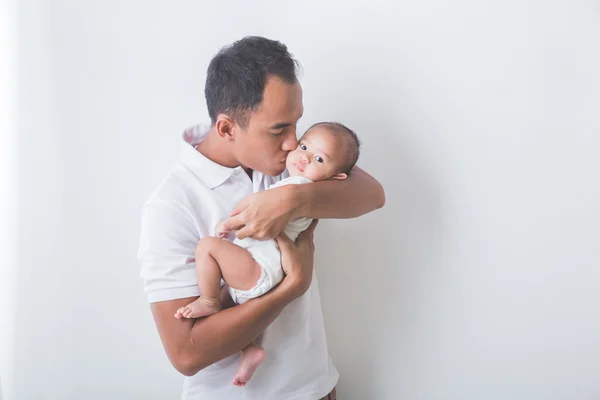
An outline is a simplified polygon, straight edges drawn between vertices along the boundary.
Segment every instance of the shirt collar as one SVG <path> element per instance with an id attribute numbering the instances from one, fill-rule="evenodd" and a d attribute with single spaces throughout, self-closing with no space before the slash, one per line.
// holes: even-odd
<path id="1" fill-rule="evenodd" d="M 180 157 L 180 162 L 186 167 L 198 178 L 206 184 L 211 189 L 218 187 L 230 178 L 233 173 L 242 167 L 232 168 L 225 167 L 214 162 L 207 158 L 196 150 L 196 146 L 205 138 L 210 129 L 210 125 L 195 125 L 188 128 L 183 132 L 181 144 Z"/>

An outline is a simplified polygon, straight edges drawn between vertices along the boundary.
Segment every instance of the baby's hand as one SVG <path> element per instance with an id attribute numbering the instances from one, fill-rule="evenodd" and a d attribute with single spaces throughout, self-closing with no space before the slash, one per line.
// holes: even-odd
<path id="1" fill-rule="evenodd" d="M 217 238 L 223 239 L 227 239 L 228 236 L 231 231 L 226 228 L 223 222 L 222 222 L 218 224 L 215 229 L 215 234 Z"/>

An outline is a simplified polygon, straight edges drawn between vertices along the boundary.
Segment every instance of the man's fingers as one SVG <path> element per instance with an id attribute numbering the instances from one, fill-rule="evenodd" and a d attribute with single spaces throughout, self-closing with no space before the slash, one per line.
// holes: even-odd
<path id="1" fill-rule="evenodd" d="M 229 218 L 223 222 L 223 227 L 228 231 L 236 231 L 244 227 L 245 225 L 242 214 L 238 214 L 238 215 Z"/>
<path id="2" fill-rule="evenodd" d="M 242 228 L 236 231 L 235 236 L 240 240 L 250 236 L 251 232 L 250 228 L 246 226 L 243 226 Z"/>
<path id="3" fill-rule="evenodd" d="M 229 216 L 231 217 L 235 216 L 239 214 L 247 208 L 248 204 L 248 200 L 247 199 L 252 195 L 248 196 L 239 202 L 235 207 L 230 213 Z"/>

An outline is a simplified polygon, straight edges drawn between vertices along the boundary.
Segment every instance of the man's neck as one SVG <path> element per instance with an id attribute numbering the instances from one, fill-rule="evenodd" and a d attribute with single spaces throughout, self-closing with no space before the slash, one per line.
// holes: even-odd
<path id="1" fill-rule="evenodd" d="M 240 166 L 239 162 L 235 158 L 232 153 L 230 144 L 224 139 L 219 136 L 214 126 L 213 126 L 202 141 L 196 146 L 196 150 L 210 160 L 225 167 L 232 168 Z"/>

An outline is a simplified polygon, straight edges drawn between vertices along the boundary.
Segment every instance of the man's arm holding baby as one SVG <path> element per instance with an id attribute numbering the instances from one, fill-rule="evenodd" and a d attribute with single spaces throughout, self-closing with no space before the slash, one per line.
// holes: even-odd
<path id="1" fill-rule="evenodd" d="M 383 207 L 385 203 L 385 195 L 383 187 L 376 179 L 360 168 L 355 166 L 345 180 L 331 180 L 316 182 L 310 185 L 293 185 L 297 191 L 298 200 L 292 218 L 307 217 L 318 219 L 345 219 L 358 217 Z"/>
<path id="2" fill-rule="evenodd" d="M 152 312 L 164 347 L 170 360 L 177 370 L 185 375 L 192 375 L 204 368 L 242 349 L 258 336 L 279 314 L 287 304 L 304 293 L 310 285 L 313 268 L 313 226 L 299 236 L 296 244 L 286 241 L 278 240 L 282 254 L 282 264 L 287 276 L 280 285 L 265 295 L 208 317 L 194 320 L 176 319 L 174 315 L 177 309 L 190 303 L 196 298 L 188 298 L 152 303 Z M 237 232 L 238 237 L 245 232 L 257 238 L 273 237 L 280 233 L 290 220 L 299 216 L 306 216 L 314 218 L 353 218 L 382 207 L 385 201 L 385 196 L 380 183 L 356 166 L 347 179 L 342 181 L 327 181 L 304 185 L 290 185 L 252 195 L 240 203 L 234 212 L 237 218 L 229 219 L 245 229 Z"/>
<path id="3" fill-rule="evenodd" d="M 229 308 L 205 318 L 190 320 L 173 318 L 177 309 L 190 303 L 196 298 L 179 299 L 151 304 L 152 313 L 164 347 L 173 366 L 181 373 L 187 376 L 192 376 L 202 369 L 218 361 L 243 349 L 273 322 L 286 305 L 304 293 L 309 287 L 312 280 L 314 247 L 313 242 L 313 234 L 317 223 L 313 223 L 298 239 L 295 244 L 285 237 L 277 237 L 282 256 L 282 264 L 286 277 L 279 286 L 262 296 L 235 307 Z"/>
<path id="4" fill-rule="evenodd" d="M 330 180 L 300 185 L 288 185 L 271 190 L 255 193 L 247 197 L 239 203 L 225 222 L 227 229 L 234 231 L 239 239 L 250 236 L 256 239 L 268 239 L 276 236 L 283 230 L 290 220 L 300 217 L 308 217 L 318 219 L 344 219 L 358 217 L 382 207 L 385 203 L 385 195 L 382 185 L 365 171 L 356 166 L 345 180 Z"/>

